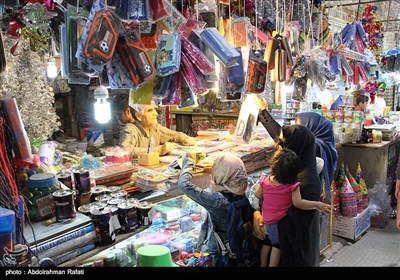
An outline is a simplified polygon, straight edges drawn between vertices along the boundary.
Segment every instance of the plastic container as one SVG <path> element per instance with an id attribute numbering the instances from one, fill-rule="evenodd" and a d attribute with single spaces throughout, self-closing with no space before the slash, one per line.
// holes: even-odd
<path id="1" fill-rule="evenodd" d="M 3 255 L 5 252 L 5 248 L 12 250 L 14 249 L 14 243 L 13 236 L 15 228 L 15 215 L 14 211 L 4 208 L 0 207 L 0 249 L 1 251 L 0 256 L 0 260 L 3 260 Z"/>
<path id="2" fill-rule="evenodd" d="M 372 130 L 372 142 L 375 143 L 381 143 L 382 141 L 382 131 L 376 130 Z"/>
<path id="3" fill-rule="evenodd" d="M 173 267 L 177 266 L 172 260 L 171 253 L 168 247 L 161 245 L 146 245 L 140 248 L 139 248 L 137 252 L 138 260 L 137 267 Z"/>
<path id="4" fill-rule="evenodd" d="M 55 147 L 54 142 L 43 142 L 39 147 L 38 155 L 41 162 L 48 166 L 52 165 L 54 160 L 55 151 Z"/>
<path id="5" fill-rule="evenodd" d="M 55 175 L 51 173 L 38 173 L 40 174 L 35 174 L 29 177 L 27 181 L 27 188 L 24 193 L 25 197 L 31 201 L 32 205 L 28 204 L 29 215 L 32 220 L 43 220 L 54 217 L 55 213 L 55 207 L 53 198 L 52 193 L 60 189 L 60 185 Z"/>

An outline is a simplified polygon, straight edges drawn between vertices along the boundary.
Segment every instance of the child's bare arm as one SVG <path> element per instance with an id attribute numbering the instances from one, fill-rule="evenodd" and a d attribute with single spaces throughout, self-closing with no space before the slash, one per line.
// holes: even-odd
<path id="1" fill-rule="evenodd" d="M 309 210 L 316 209 L 322 212 L 328 213 L 328 214 L 332 211 L 332 206 L 319 201 L 313 201 L 302 199 L 300 191 L 300 188 L 297 188 L 292 194 L 292 200 L 294 205 L 298 208 L 304 210 Z"/>

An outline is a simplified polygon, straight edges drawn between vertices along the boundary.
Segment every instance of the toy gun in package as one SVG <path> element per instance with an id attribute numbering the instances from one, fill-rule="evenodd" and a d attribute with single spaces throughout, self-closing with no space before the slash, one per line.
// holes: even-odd
<path id="1" fill-rule="evenodd" d="M 146 82 L 155 76 L 156 72 L 154 66 L 147 53 L 143 45 L 137 32 L 134 31 L 118 39 L 117 49 L 122 59 L 123 64 L 127 69 L 129 74 L 133 81 L 136 86 Z"/>
<path id="2" fill-rule="evenodd" d="M 104 64 L 108 62 L 112 57 L 117 43 L 118 35 L 118 24 L 116 24 L 116 20 L 112 14 L 109 10 L 100 10 L 96 12 L 93 21 L 88 33 L 88 36 L 84 50 L 84 55 L 89 59 L 98 64 Z"/>

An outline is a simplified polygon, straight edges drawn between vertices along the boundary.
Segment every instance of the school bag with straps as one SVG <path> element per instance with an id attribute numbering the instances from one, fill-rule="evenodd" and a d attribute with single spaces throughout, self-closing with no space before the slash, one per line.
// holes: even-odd
<path id="1" fill-rule="evenodd" d="M 212 223 L 213 234 L 217 242 L 218 247 L 223 257 L 223 266 L 248 267 L 259 267 L 260 263 L 260 253 L 262 245 L 262 241 L 256 238 L 253 234 L 253 214 L 254 210 L 251 206 L 247 197 L 243 196 L 242 198 L 231 202 L 228 208 L 227 225 L 228 240 L 225 244 L 215 229 L 215 225 Z"/>

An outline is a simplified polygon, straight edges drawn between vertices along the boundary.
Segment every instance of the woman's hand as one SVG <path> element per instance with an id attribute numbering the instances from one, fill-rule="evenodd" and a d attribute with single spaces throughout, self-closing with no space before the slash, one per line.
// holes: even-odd
<path id="1" fill-rule="evenodd" d="M 253 231 L 255 236 L 259 239 L 263 240 L 266 238 L 267 234 L 266 234 L 264 225 L 261 212 L 259 211 L 255 211 L 253 214 Z"/>
<path id="2" fill-rule="evenodd" d="M 258 106 L 261 111 L 266 109 L 268 105 L 268 101 L 267 103 L 266 99 L 262 98 L 258 98 L 257 97 L 256 102 Z"/>
<path id="3" fill-rule="evenodd" d="M 186 146 L 192 146 L 196 143 L 196 139 L 193 137 L 187 137 L 183 142 L 182 144 Z"/>

